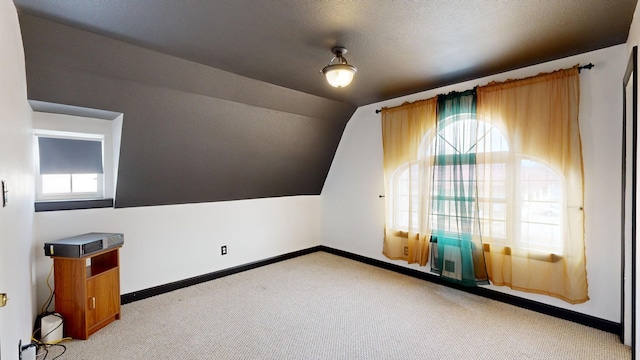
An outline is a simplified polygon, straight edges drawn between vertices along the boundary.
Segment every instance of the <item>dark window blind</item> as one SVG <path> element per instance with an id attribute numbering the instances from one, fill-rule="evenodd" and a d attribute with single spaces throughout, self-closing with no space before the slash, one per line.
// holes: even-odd
<path id="1" fill-rule="evenodd" d="M 100 141 L 39 137 L 38 139 L 40 162 L 40 174 L 103 174 L 102 153 L 102 142 Z"/>

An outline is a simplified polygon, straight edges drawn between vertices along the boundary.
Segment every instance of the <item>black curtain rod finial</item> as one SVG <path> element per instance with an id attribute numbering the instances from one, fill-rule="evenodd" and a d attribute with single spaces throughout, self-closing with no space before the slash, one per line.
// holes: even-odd
<path id="1" fill-rule="evenodd" d="M 380 113 L 382 110 L 381 109 L 377 109 L 375 110 L 376 114 Z"/>
<path id="2" fill-rule="evenodd" d="M 588 63 L 590 64 L 583 65 L 578 67 L 578 69 L 579 73 L 580 73 L 582 69 L 586 69 L 588 70 L 592 69 L 595 65 L 592 63 Z"/>

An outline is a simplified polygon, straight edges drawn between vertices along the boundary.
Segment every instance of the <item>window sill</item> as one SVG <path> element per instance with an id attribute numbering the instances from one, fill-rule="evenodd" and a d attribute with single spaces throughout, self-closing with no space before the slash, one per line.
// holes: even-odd
<path id="1" fill-rule="evenodd" d="M 492 252 L 498 254 L 517 257 L 546 262 L 555 263 L 563 259 L 563 255 L 557 254 L 550 252 L 519 249 L 506 246 L 491 245 L 488 243 L 482 243 L 483 251 L 488 253 Z M 409 236 L 409 232 L 398 230 L 392 234 L 397 237 L 408 238 Z M 430 241 L 432 243 L 437 243 L 437 239 L 431 236 Z"/>
<path id="2" fill-rule="evenodd" d="M 546 262 L 555 263 L 563 259 L 563 255 L 556 254 L 549 252 L 526 250 L 520 249 L 516 249 L 509 247 L 505 247 L 487 244 L 485 243 L 483 246 L 484 252 L 491 252 L 503 255 L 510 256 L 525 258 L 532 260 L 542 261 Z"/>
<path id="3" fill-rule="evenodd" d="M 55 211 L 72 210 L 87 209 L 102 208 L 106 208 L 113 207 L 114 203 L 113 199 L 93 199 L 89 200 L 67 200 L 45 201 L 39 201 L 35 202 L 35 212 Z"/>

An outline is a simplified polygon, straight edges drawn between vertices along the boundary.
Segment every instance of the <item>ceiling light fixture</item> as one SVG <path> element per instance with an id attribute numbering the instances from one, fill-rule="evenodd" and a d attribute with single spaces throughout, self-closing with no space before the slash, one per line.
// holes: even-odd
<path id="1" fill-rule="evenodd" d="M 343 55 L 347 53 L 347 49 L 343 47 L 334 47 L 331 52 L 336 55 L 331 60 L 328 66 L 323 68 L 322 72 L 331 86 L 339 88 L 348 86 L 352 81 L 354 76 L 357 71 L 356 67 L 349 65 Z M 338 61 L 334 64 L 335 59 Z"/>

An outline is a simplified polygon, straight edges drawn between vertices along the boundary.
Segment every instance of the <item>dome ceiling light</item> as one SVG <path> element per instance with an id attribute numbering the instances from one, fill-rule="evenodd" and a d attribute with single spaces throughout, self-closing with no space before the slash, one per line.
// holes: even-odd
<path id="1" fill-rule="evenodd" d="M 332 53 L 336 55 L 331 60 L 328 66 L 323 68 L 322 72 L 331 86 L 339 88 L 348 86 L 352 81 L 354 76 L 357 71 L 357 68 L 348 64 L 346 59 L 342 56 L 347 53 L 347 49 L 343 47 L 332 47 Z"/>

